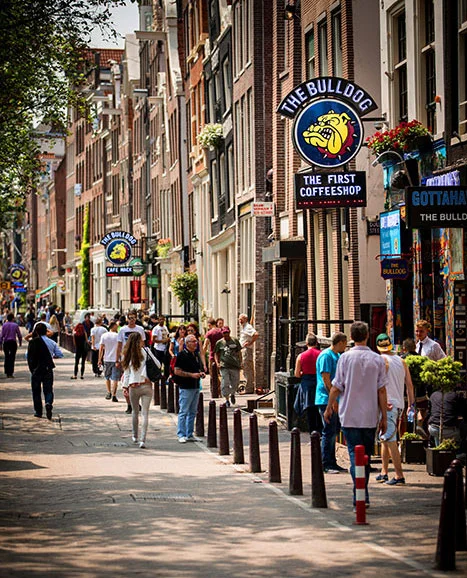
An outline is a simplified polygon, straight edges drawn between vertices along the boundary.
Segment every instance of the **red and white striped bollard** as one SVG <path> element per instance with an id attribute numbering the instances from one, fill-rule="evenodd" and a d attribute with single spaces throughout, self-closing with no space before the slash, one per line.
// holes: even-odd
<path id="1" fill-rule="evenodd" d="M 368 457 L 365 453 L 365 449 L 363 445 L 357 445 L 355 448 L 355 482 L 356 504 L 356 525 L 367 525 L 366 518 L 365 490 L 366 484 L 366 478 L 365 467 L 368 462 Z"/>

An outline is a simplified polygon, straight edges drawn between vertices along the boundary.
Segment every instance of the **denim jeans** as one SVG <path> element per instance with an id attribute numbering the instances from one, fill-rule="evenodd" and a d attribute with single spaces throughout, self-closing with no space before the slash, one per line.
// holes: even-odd
<path id="1" fill-rule="evenodd" d="M 321 441 L 321 449 L 323 468 L 326 469 L 333 469 L 337 465 L 335 452 L 336 442 L 336 437 L 340 430 L 340 423 L 338 413 L 334 412 L 331 417 L 329 424 L 325 421 L 323 416 L 327 406 L 325 405 L 319 405 L 318 408 L 321 416 L 323 427 Z"/>
<path id="2" fill-rule="evenodd" d="M 369 482 L 371 456 L 373 452 L 375 439 L 376 428 L 351 428 L 341 427 L 346 440 L 351 465 L 350 467 L 350 471 L 353 481 L 353 503 L 355 506 L 355 446 L 362 445 L 365 447 L 365 453 L 368 457 L 368 462 L 365 468 L 366 479 L 365 490 L 365 500 L 369 505 L 368 480 Z"/>
<path id="3" fill-rule="evenodd" d="M 31 384 L 33 401 L 35 414 L 41 417 L 43 412 L 41 389 L 43 391 L 45 403 L 47 405 L 53 406 L 54 397 L 53 392 L 53 370 L 40 369 L 34 372 L 31 376 Z"/>
<path id="4" fill-rule="evenodd" d="M 180 388 L 179 393 L 179 405 L 180 405 L 178 417 L 178 423 L 177 436 L 187 438 L 193 435 L 194 425 L 198 404 L 198 400 L 200 391 L 199 388 L 191 389 L 186 389 Z"/>

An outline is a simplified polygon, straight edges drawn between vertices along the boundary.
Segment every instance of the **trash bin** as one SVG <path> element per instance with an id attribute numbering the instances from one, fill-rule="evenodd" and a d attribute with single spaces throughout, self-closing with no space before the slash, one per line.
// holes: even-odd
<path id="1" fill-rule="evenodd" d="M 294 411 L 294 406 L 297 389 L 300 379 L 290 375 L 285 372 L 275 372 L 275 383 L 276 401 L 277 415 L 285 421 L 287 428 L 290 432 L 294 427 L 298 427 L 302 431 L 308 431 L 306 416 L 304 415 L 300 419 Z"/>

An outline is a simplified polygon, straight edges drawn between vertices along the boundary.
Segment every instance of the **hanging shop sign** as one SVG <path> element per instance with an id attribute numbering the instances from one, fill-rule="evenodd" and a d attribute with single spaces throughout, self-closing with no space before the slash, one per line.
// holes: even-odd
<path id="1" fill-rule="evenodd" d="M 380 254 L 383 256 L 396 256 L 401 254 L 401 217 L 399 209 L 386 212 L 380 214 Z"/>
<path id="2" fill-rule="evenodd" d="M 131 266 L 117 267 L 113 267 L 110 266 L 106 267 L 106 276 L 108 277 L 129 276 L 133 276 L 133 269 Z"/>
<path id="3" fill-rule="evenodd" d="M 12 281 L 21 281 L 25 278 L 26 274 L 25 266 L 21 264 L 14 264 L 10 266 L 8 270 Z"/>
<path id="4" fill-rule="evenodd" d="M 282 101 L 277 110 L 279 114 L 293 119 L 292 140 L 297 151 L 305 162 L 323 168 L 333 168 L 345 165 L 358 153 L 363 142 L 363 129 L 361 117 L 376 109 L 377 105 L 370 95 L 356 84 L 338 77 L 320 77 L 303 83 L 293 89 Z"/>
<path id="5" fill-rule="evenodd" d="M 137 276 L 141 276 L 145 273 L 146 269 L 146 268 L 141 258 L 137 257 L 135 258 L 134 258 L 130 261 L 129 266 L 131 266 L 133 270 L 133 275 Z"/>
<path id="6" fill-rule="evenodd" d="M 454 359 L 461 362 L 463 365 L 464 369 L 467 368 L 467 355 L 466 351 L 467 343 L 467 290 L 465 285 L 465 281 L 455 281 L 454 284 Z"/>
<path id="7" fill-rule="evenodd" d="M 150 287 L 159 287 L 159 277 L 156 275 L 148 275 L 146 279 L 147 285 Z"/>
<path id="8" fill-rule="evenodd" d="M 408 226 L 410 228 L 422 229 L 439 228 L 463 228 L 467 227 L 467 188 L 455 186 L 448 186 L 434 187 L 423 186 L 419 187 L 407 187 L 406 192 L 406 206 Z"/>
<path id="9" fill-rule="evenodd" d="M 141 303 L 141 280 L 137 279 L 139 280 L 134 280 L 130 281 L 130 300 L 131 304 L 136 304 Z"/>
<path id="10" fill-rule="evenodd" d="M 383 259 L 381 262 L 381 275 L 383 279 L 388 280 L 393 280 L 397 279 L 402 280 L 407 279 L 410 273 L 408 260 L 404 259 Z"/>
<path id="11" fill-rule="evenodd" d="M 124 231 L 115 231 L 108 234 L 100 240 L 100 244 L 105 247 L 106 257 L 113 265 L 118 266 L 124 265 L 126 263 L 132 258 L 132 248 L 136 245 L 137 241 L 134 236 Z"/>
<path id="12" fill-rule="evenodd" d="M 299 173 L 294 175 L 295 179 L 295 196 L 297 209 L 340 207 L 347 207 L 366 206 L 366 173 L 363 171 L 344 172 L 320 174 L 316 173 Z"/>

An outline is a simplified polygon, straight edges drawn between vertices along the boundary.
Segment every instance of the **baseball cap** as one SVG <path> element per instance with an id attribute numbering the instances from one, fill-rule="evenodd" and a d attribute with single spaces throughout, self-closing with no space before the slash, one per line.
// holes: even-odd
<path id="1" fill-rule="evenodd" d="M 387 334 L 383 333 L 377 336 L 376 340 L 376 344 L 378 351 L 382 353 L 392 351 L 393 347 L 391 340 Z"/>
<path id="2" fill-rule="evenodd" d="M 223 328 L 222 326 L 222 333 L 225 333 L 230 332 L 230 328 L 228 326 L 224 326 Z"/>

